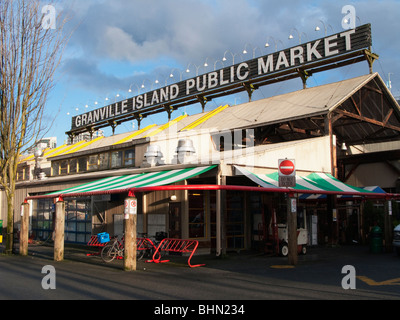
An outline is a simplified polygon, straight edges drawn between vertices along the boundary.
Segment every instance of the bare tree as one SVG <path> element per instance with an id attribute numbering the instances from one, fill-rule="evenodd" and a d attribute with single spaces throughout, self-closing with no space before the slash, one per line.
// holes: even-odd
<path id="1" fill-rule="evenodd" d="M 45 110 L 45 106 L 48 95 L 55 83 L 54 77 L 68 39 L 64 32 L 66 19 L 55 11 L 55 6 L 49 5 L 44 6 L 39 0 L 0 0 L 0 101 L 1 105 L 0 116 L 0 185 L 5 191 L 8 209 L 7 220 L 6 253 L 11 254 L 13 245 L 14 211 L 14 200 L 16 183 L 17 167 L 22 151 L 42 137 L 44 131 L 48 130 L 42 121 Z"/>

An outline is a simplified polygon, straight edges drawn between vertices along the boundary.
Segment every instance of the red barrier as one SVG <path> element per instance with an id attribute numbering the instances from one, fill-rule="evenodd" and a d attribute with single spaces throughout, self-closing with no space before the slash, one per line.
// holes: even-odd
<path id="1" fill-rule="evenodd" d="M 99 252 L 95 253 L 89 253 L 85 255 L 88 256 L 100 255 L 102 248 L 108 243 L 100 243 L 98 240 L 98 239 L 97 235 L 93 235 L 87 244 L 87 246 L 98 247 L 99 247 Z"/>
<path id="2" fill-rule="evenodd" d="M 196 250 L 198 246 L 198 241 L 196 240 L 171 239 L 166 238 L 161 241 L 154 253 L 153 258 L 148 262 L 161 263 L 169 262 L 169 260 L 161 260 L 161 256 L 158 252 L 164 251 L 168 252 L 185 253 L 191 253 L 188 259 L 188 264 L 191 268 L 196 267 L 204 266 L 206 264 L 191 265 L 190 261 Z M 158 258 L 154 258 L 157 256 L 158 254 Z"/>
<path id="3" fill-rule="evenodd" d="M 137 250 L 143 250 L 152 249 L 156 250 L 156 248 L 152 240 L 148 238 L 137 238 Z"/>

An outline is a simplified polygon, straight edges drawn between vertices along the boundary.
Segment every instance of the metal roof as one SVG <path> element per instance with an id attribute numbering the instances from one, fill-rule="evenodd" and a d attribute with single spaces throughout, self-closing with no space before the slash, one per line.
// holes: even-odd
<path id="1" fill-rule="evenodd" d="M 331 110 L 335 109 L 341 102 L 346 100 L 354 93 L 376 76 L 376 74 L 370 74 L 343 81 L 311 88 L 308 88 L 293 92 L 264 99 L 235 106 L 227 109 L 223 111 L 218 115 L 210 119 L 197 127 L 198 129 L 215 128 L 219 130 L 230 129 L 248 128 L 261 126 L 275 123 L 283 121 L 289 121 L 317 115 L 327 114 Z"/>

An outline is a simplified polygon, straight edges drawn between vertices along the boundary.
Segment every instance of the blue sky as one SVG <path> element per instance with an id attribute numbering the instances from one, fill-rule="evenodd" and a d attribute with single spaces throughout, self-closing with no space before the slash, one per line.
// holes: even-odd
<path id="1" fill-rule="evenodd" d="M 60 0 L 56 6 L 56 10 L 68 10 L 71 17 L 70 26 L 76 28 L 69 43 L 58 71 L 56 85 L 47 103 L 47 118 L 57 117 L 47 135 L 56 137 L 60 146 L 66 139 L 65 132 L 71 129 L 71 117 L 109 104 L 105 98 L 121 100 L 115 96 L 125 97 L 134 95 L 128 93 L 129 88 L 138 88 L 144 83 L 149 90 L 156 80 L 171 83 L 169 76 L 173 69 L 176 80 L 189 64 L 199 66 L 199 73 L 213 70 L 214 63 L 221 67 L 221 60 L 227 50 L 236 55 L 236 59 L 249 60 L 254 52 L 259 56 L 270 53 L 272 49 L 263 47 L 271 36 L 278 42 L 278 50 L 294 46 L 299 39 L 289 40 L 288 36 L 295 27 L 302 36 L 302 43 L 324 36 L 323 23 L 327 28 L 328 34 L 341 32 L 342 10 L 343 5 L 354 5 L 357 16 L 357 25 L 371 23 L 373 35 L 373 52 L 379 54 L 380 60 L 374 64 L 374 70 L 387 82 L 390 74 L 393 95 L 400 96 L 400 42 L 398 34 L 400 27 L 400 1 L 389 0 L 339 1 L 306 1 L 224 0 L 86 0 L 82 1 Z M 308 85 L 313 86 L 341 80 L 368 73 L 368 66 L 366 62 L 315 75 L 308 80 Z M 299 79 L 260 88 L 255 93 L 253 99 L 259 99 L 303 88 Z M 211 110 L 222 104 L 247 103 L 247 93 L 218 98 L 207 104 L 206 110 Z M 154 123 L 161 124 L 167 122 L 167 116 L 163 114 L 147 118 L 142 122 L 142 126 Z M 173 112 L 173 119 L 185 111 L 189 114 L 202 112 L 199 104 Z M 126 122 L 117 128 L 116 133 L 132 131 L 136 123 Z M 195 70 L 188 74 L 182 73 L 184 79 L 195 76 Z M 201 67 L 207 59 L 209 69 Z M 112 130 L 104 129 L 106 135 L 110 135 Z M 249 53 L 245 55 L 241 54 L 245 47 Z M 314 31 L 317 24 L 322 31 Z"/>

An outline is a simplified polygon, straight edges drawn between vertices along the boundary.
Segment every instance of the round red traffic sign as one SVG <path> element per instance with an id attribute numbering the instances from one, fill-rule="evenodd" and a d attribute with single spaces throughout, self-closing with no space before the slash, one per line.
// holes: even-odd
<path id="1" fill-rule="evenodd" d="M 291 175 L 295 171 L 295 167 L 294 163 L 290 160 L 285 160 L 281 162 L 279 166 L 279 171 L 284 175 Z"/>

